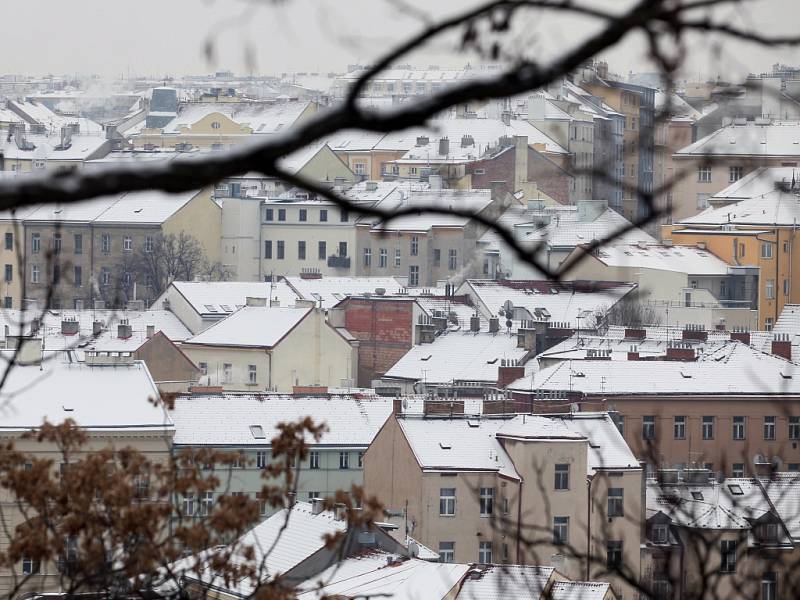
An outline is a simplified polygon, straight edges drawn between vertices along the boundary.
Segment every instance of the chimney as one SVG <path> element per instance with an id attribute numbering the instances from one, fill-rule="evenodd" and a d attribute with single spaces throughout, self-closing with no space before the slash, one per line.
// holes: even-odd
<path id="1" fill-rule="evenodd" d="M 542 93 L 537 93 L 528 97 L 528 120 L 534 121 L 539 120 L 545 120 L 546 100 Z"/>
<path id="2" fill-rule="evenodd" d="M 31 331 L 31 335 L 35 335 L 39 331 L 40 327 L 40 320 L 38 317 L 33 319 L 32 318 L 30 330 Z"/>
<path id="3" fill-rule="evenodd" d="M 267 307 L 267 298 L 263 297 L 252 297 L 248 296 L 246 299 L 246 306 L 251 307 Z"/>
<path id="4" fill-rule="evenodd" d="M 342 503 L 337 503 L 334 507 L 334 520 L 342 522 L 347 520 L 347 512 L 346 505 Z"/>
<path id="5" fill-rule="evenodd" d="M 643 328 L 626 328 L 625 330 L 624 337 L 627 339 L 646 339 L 646 330 Z"/>
<path id="6" fill-rule="evenodd" d="M 324 504 L 324 499 L 320 498 L 313 498 L 310 500 L 312 508 L 312 515 L 318 515 L 323 512 Z"/>
<path id="7" fill-rule="evenodd" d="M 146 328 L 146 335 L 147 339 L 151 339 L 154 337 L 155 333 L 155 329 L 154 325 L 147 325 Z"/>
<path id="8" fill-rule="evenodd" d="M 480 330 L 480 318 L 478 315 L 474 315 L 470 317 L 470 331 L 473 332 L 479 332 Z"/>
<path id="9" fill-rule="evenodd" d="M 695 349 L 687 344 L 676 343 L 666 348 L 666 360 L 687 361 L 692 361 L 696 360 Z"/>
<path id="10" fill-rule="evenodd" d="M 445 137 L 439 138 L 439 156 L 447 156 L 449 153 L 449 138 Z"/>
<path id="11" fill-rule="evenodd" d="M 501 117 L 502 122 L 507 126 L 510 126 L 511 122 L 511 112 L 509 111 L 503 111 Z"/>
<path id="12" fill-rule="evenodd" d="M 63 319 L 61 322 L 61 331 L 62 335 L 76 335 L 79 331 L 79 322 L 75 319 Z"/>
<path id="13" fill-rule="evenodd" d="M 292 491 L 288 492 L 287 493 L 287 504 L 289 508 L 293 507 L 295 505 L 296 501 L 296 493 Z"/>
<path id="14" fill-rule="evenodd" d="M 123 319 L 118 325 L 118 339 L 129 339 L 132 335 L 132 328 L 127 319 Z"/>
<path id="15" fill-rule="evenodd" d="M 489 320 L 489 333 L 496 333 L 500 331 L 500 326 L 499 317 L 493 315 Z"/>
<path id="16" fill-rule="evenodd" d="M 528 351 L 536 350 L 536 331 L 533 321 L 523 321 L 517 332 L 517 348 L 523 348 Z"/>
<path id="17" fill-rule="evenodd" d="M 792 353 L 791 342 L 788 334 L 778 333 L 774 335 L 772 342 L 771 351 L 773 355 L 778 356 L 790 361 L 792 360 Z"/>
<path id="18" fill-rule="evenodd" d="M 518 361 L 511 359 L 501 359 L 501 363 L 498 369 L 498 375 L 497 386 L 499 389 L 503 389 L 511 383 L 525 376 L 525 370 L 523 365 L 518 364 Z"/>
<path id="19" fill-rule="evenodd" d="M 403 414 L 403 400 L 400 398 L 394 398 L 393 401 L 393 405 L 392 410 L 393 414 Z"/>
<path id="20" fill-rule="evenodd" d="M 682 335 L 682 340 L 703 341 L 707 341 L 708 337 L 708 333 L 705 329 L 705 325 L 699 325 L 687 324 L 684 329 Z"/>
<path id="21" fill-rule="evenodd" d="M 419 147 L 428 145 L 430 141 L 428 136 L 418 136 L 416 139 L 416 146 Z"/>
<path id="22" fill-rule="evenodd" d="M 750 344 L 750 332 L 745 330 L 735 329 L 730 332 L 730 340 L 738 341 L 748 345 Z"/>

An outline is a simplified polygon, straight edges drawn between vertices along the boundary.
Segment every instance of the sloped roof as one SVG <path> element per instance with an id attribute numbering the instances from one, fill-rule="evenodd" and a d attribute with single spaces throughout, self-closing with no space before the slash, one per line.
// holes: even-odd
<path id="1" fill-rule="evenodd" d="M 614 236 L 609 244 L 631 244 L 639 242 L 652 243 L 657 243 L 657 240 L 643 230 L 638 228 L 626 230 L 632 224 L 627 219 L 612 209 L 606 208 L 596 219 L 589 221 L 581 221 L 576 208 L 571 210 L 562 210 L 557 212 L 550 223 L 541 228 L 527 234 L 524 239 L 532 243 L 544 242 L 551 247 L 564 247 L 569 248 Z"/>
<path id="2" fill-rule="evenodd" d="M 202 103 L 183 104 L 179 110 L 178 115 L 163 128 L 164 134 L 179 133 L 183 127 L 190 127 L 203 118 L 215 113 L 222 114 L 239 124 L 250 128 L 253 134 L 273 134 L 292 126 L 311 103 L 307 102 L 269 103 L 232 102 L 228 103 Z"/>
<path id="3" fill-rule="evenodd" d="M 314 309 L 310 308 L 278 307 L 262 307 L 246 306 L 241 308 L 185 342 L 190 345 L 231 346 L 261 348 L 270 348 L 276 345 Z"/>
<path id="4" fill-rule="evenodd" d="M 367 293 L 374 294 L 376 289 L 383 288 L 388 296 L 396 294 L 405 288 L 395 277 L 331 277 L 325 276 L 318 279 L 304 279 L 298 276 L 288 276 L 283 278 L 291 290 L 303 299 L 321 302 L 322 308 L 331 308 L 349 296 L 360 295 Z"/>
<path id="5" fill-rule="evenodd" d="M 618 245 L 608 245 L 598 249 L 593 255 L 596 259 L 607 266 L 616 267 L 644 268 L 684 273 L 692 275 L 726 275 L 729 269 L 729 265 L 707 250 L 694 246 L 667 246 L 659 244 L 620 244 Z"/>
<path id="6" fill-rule="evenodd" d="M 277 299 L 281 306 L 292 306 L 299 296 L 284 282 L 185 282 L 175 281 L 170 284 L 192 307 L 200 315 L 218 317 L 232 312 L 245 306 L 248 297 Z"/>
<path id="7" fill-rule="evenodd" d="M 690 226 L 695 225 L 710 225 L 719 227 L 723 225 L 772 226 L 793 226 L 800 218 L 800 200 L 797 194 L 778 190 L 773 190 L 756 197 L 750 198 L 714 209 L 707 210 L 697 215 L 682 220 L 678 225 Z"/>
<path id="8" fill-rule="evenodd" d="M 735 156 L 797 156 L 800 152 L 800 122 L 794 121 L 774 121 L 769 125 L 757 125 L 750 121 L 745 125 L 730 125 L 723 127 L 677 152 L 675 156 L 697 156 L 712 155 Z"/>
<path id="9" fill-rule="evenodd" d="M 465 579 L 458 596 L 458 600 L 504 600 L 513 598 L 515 600 L 540 600 L 555 570 L 555 568 L 529 565 L 491 565 L 477 578 L 469 577 Z"/>
<path id="10" fill-rule="evenodd" d="M 800 474 L 793 472 L 778 472 L 770 474 L 770 477 L 761 479 L 761 484 L 779 516 L 785 523 L 789 532 L 793 539 L 800 539 Z"/>
<path id="11" fill-rule="evenodd" d="M 588 582 L 556 581 L 550 591 L 549 598 L 552 600 L 603 600 L 610 589 L 610 584 L 605 582 Z"/>
<path id="12" fill-rule="evenodd" d="M 375 231 L 415 231 L 426 232 L 435 227 L 463 227 L 472 221 L 471 217 L 453 214 L 430 213 L 422 210 L 426 207 L 433 207 L 451 209 L 455 208 L 468 211 L 472 214 L 477 214 L 484 210 L 492 201 L 491 190 L 471 190 L 442 189 L 440 190 L 425 190 L 413 191 L 410 195 L 392 196 L 379 202 L 375 207 L 390 213 L 396 210 L 419 207 L 421 210 L 418 214 L 402 215 L 387 222 L 375 220 L 372 226 Z"/>
<path id="13" fill-rule="evenodd" d="M 292 422 L 311 416 L 318 423 L 326 423 L 329 427 L 317 443 L 309 437 L 308 444 L 332 446 L 369 446 L 377 432 L 392 412 L 392 399 L 374 396 L 367 398 L 349 396 L 301 397 L 273 394 L 235 394 L 227 393 L 210 395 L 182 395 L 177 397 L 171 416 L 176 428 L 174 443 L 179 445 L 250 446 L 265 446 L 278 432 L 276 428 L 278 424 Z M 260 439 L 254 437 L 250 426 L 261 426 L 265 437 Z M 226 426 L 219 427 L 223 420 Z"/>

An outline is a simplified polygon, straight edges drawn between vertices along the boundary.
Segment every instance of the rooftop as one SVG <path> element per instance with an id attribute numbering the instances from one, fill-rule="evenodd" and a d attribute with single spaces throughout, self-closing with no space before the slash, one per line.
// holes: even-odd
<path id="1" fill-rule="evenodd" d="M 383 288 L 387 296 L 395 295 L 406 289 L 402 283 L 393 277 L 333 277 L 325 276 L 316 279 L 312 278 L 307 279 L 297 276 L 288 276 L 284 278 L 285 283 L 299 298 L 316 301 L 323 308 L 330 308 L 336 305 L 347 297 L 356 295 L 375 294 L 376 289 Z"/>
<path id="2" fill-rule="evenodd" d="M 244 306 L 185 342 L 188 345 L 228 346 L 262 348 L 271 348 L 275 346 L 314 309 L 310 308 L 280 307 L 266 307 Z"/>
<path id="3" fill-rule="evenodd" d="M 175 281 L 170 284 L 191 306 L 199 314 L 205 316 L 221 317 L 245 306 L 248 297 L 277 299 L 281 306 L 293 306 L 298 296 L 285 282 L 187 282 Z M 153 306 L 161 308 L 156 301 Z"/>
<path id="4" fill-rule="evenodd" d="M 606 265 L 612 267 L 643 268 L 684 273 L 692 275 L 727 275 L 729 270 L 729 265 L 707 250 L 694 246 L 650 244 L 617 244 L 605 246 L 596 250 L 593 255 L 597 260 Z"/>
<path id="5" fill-rule="evenodd" d="M 746 124 L 734 124 L 722 127 L 709 135 L 678 151 L 675 156 L 684 157 L 712 155 L 733 156 L 797 156 L 800 152 L 800 122 L 794 121 L 773 121 L 768 124 L 763 125 L 749 120 Z"/>
<path id="6" fill-rule="evenodd" d="M 249 129 L 254 134 L 274 134 L 293 125 L 312 102 L 261 103 L 239 102 L 222 103 L 204 102 L 201 103 L 189 103 L 182 105 L 177 116 L 163 128 L 164 134 L 178 134 L 205 117 L 215 114 L 221 114 L 238 124 Z M 242 131 L 243 134 L 249 134 L 249 131 Z"/>

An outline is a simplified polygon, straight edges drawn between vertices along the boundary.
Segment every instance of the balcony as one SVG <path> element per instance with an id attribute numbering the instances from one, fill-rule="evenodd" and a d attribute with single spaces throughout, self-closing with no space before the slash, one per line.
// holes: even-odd
<path id="1" fill-rule="evenodd" d="M 328 256 L 327 263 L 328 267 L 333 268 L 350 269 L 350 258 L 346 256 Z"/>

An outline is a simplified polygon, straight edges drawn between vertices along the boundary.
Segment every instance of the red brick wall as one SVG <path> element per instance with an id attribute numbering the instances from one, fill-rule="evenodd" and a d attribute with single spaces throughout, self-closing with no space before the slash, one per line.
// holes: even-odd
<path id="1" fill-rule="evenodd" d="M 358 385 L 368 387 L 373 379 L 381 378 L 411 347 L 413 342 L 413 302 L 408 300 L 379 300 L 350 298 L 342 306 L 345 311 L 345 328 L 360 341 L 358 372 Z"/>

